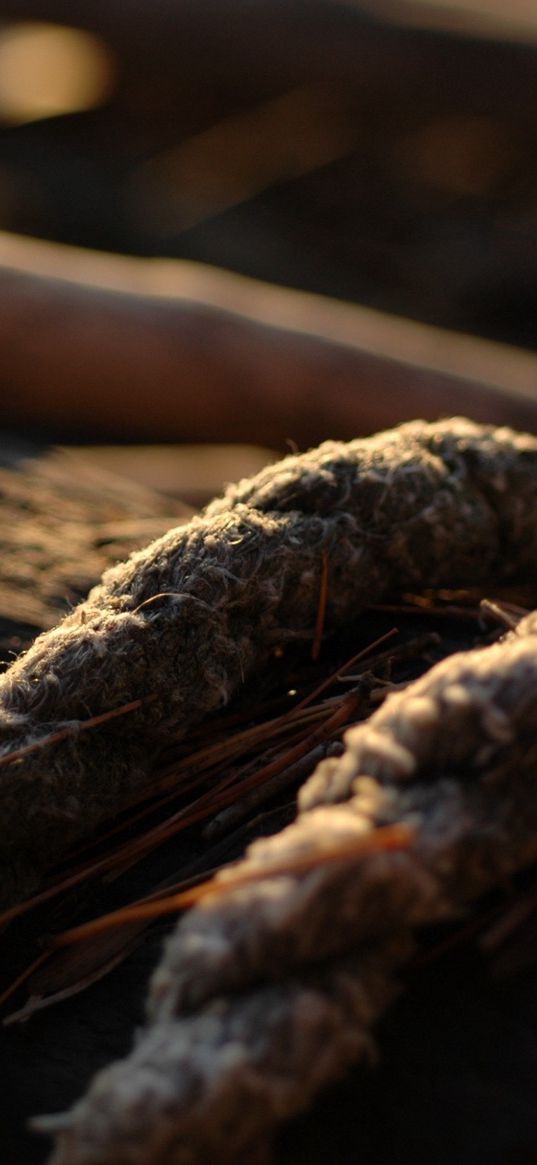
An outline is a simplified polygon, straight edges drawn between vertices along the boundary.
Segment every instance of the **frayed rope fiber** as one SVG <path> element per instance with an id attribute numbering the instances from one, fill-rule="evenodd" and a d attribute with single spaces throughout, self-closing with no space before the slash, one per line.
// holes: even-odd
<path id="1" fill-rule="evenodd" d="M 344 625 L 365 605 L 401 588 L 537 578 L 537 439 L 505 429 L 495 430 L 460 419 L 433 424 L 413 422 L 393 431 L 345 444 L 329 442 L 306 454 L 289 457 L 229 490 L 188 525 L 179 527 L 106 573 L 87 599 L 51 631 L 46 633 L 0 678 L 0 876 L 2 907 L 29 893 L 50 861 L 148 782 L 158 749 L 229 699 L 255 667 L 261 667 L 277 644 L 313 634 L 324 560 L 329 566 L 326 629 Z M 85 720 L 140 700 L 141 706 L 88 732 L 75 731 Z"/>
<path id="2" fill-rule="evenodd" d="M 147 1025 L 128 1058 L 99 1073 L 84 1100 L 57 1121 L 58 1144 L 50 1165 L 197 1165 L 251 1162 L 277 1122 L 298 1112 L 353 1061 L 373 1054 L 372 1025 L 396 993 L 396 969 L 410 955 L 415 926 L 456 915 L 468 902 L 537 856 L 537 618 L 535 612 L 501 643 L 448 658 L 406 690 L 391 697 L 368 721 L 347 731 L 345 755 L 322 762 L 304 787 L 297 821 L 272 839 L 253 842 L 244 861 L 215 877 L 215 891 L 185 917 L 171 936 L 150 988 Z M 409 845 L 392 848 L 381 841 L 394 822 L 409 831 Z M 294 874 L 294 864 L 306 855 L 318 857 L 308 873 Z M 337 846 L 346 847 L 347 858 L 335 864 L 325 858 Z M 254 876 L 239 889 L 232 884 L 247 873 Z"/>
<path id="3" fill-rule="evenodd" d="M 50 1120 L 59 1140 L 50 1165 L 239 1165 L 257 1160 L 277 1123 L 305 1108 L 320 1089 L 337 1079 L 351 1062 L 373 1055 L 372 1025 L 397 992 L 396 972 L 412 951 L 414 930 L 422 924 L 458 916 L 471 901 L 537 857 L 537 612 L 530 614 L 504 640 L 492 646 L 451 656 L 403 691 L 392 694 L 369 720 L 346 731 L 344 755 L 322 761 L 302 789 L 298 819 L 278 835 L 251 844 L 244 860 L 217 875 L 211 892 L 177 924 L 150 985 L 147 1024 L 129 1057 L 98 1073 L 86 1097 L 69 1113 Z M 339 846 L 340 862 L 330 859 Z"/>

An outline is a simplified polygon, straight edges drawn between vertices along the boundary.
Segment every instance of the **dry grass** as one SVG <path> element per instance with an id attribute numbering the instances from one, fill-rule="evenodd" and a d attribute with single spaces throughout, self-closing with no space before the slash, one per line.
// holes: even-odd
<path id="1" fill-rule="evenodd" d="M 6 960 L 9 967 L 0 996 L 0 1006 L 24 1000 L 23 989 L 28 993 L 26 1003 L 6 1018 L 9 1023 L 82 990 L 107 973 L 131 952 L 154 920 L 182 911 L 215 888 L 211 877 L 255 835 L 278 827 L 293 814 L 294 793 L 321 757 L 339 751 L 346 727 L 367 715 L 391 687 L 406 683 L 437 659 L 462 646 L 488 641 L 503 630 L 502 622 L 523 611 L 521 592 L 501 593 L 484 606 L 479 591 L 447 592 L 408 597 L 365 614 L 353 630 L 354 651 L 344 660 L 342 642 L 322 643 L 322 585 L 318 617 L 311 648 L 275 654 L 273 673 L 226 712 L 213 717 L 162 757 L 153 777 L 151 796 L 139 795 L 57 870 L 52 870 L 40 893 L 8 910 L 0 919 L 7 953 L 20 944 L 20 958 Z M 537 900 L 530 887 L 527 906 L 503 898 L 472 924 L 472 932 L 489 928 L 486 944 L 495 954 L 529 916 L 533 916 Z M 412 844 L 407 830 L 380 831 L 370 844 L 384 846 Z M 460 926 L 428 947 L 424 957 L 439 957 L 446 943 L 465 941 L 466 930 Z M 343 861 L 350 855 L 340 852 L 326 855 L 326 860 Z M 128 715 L 129 706 L 114 711 L 111 715 Z M 168 843 L 182 836 L 182 850 Z M 385 625 L 393 616 L 400 628 Z M 91 731 L 94 720 L 81 727 Z"/>

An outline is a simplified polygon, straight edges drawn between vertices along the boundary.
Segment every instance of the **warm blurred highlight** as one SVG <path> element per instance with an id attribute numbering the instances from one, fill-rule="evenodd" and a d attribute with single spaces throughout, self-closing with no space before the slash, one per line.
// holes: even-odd
<path id="1" fill-rule="evenodd" d="M 110 95 L 116 72 L 116 66 L 113 54 L 101 38 L 84 30 L 49 23 L 23 22 L 0 27 L 0 119 L 6 123 L 20 124 L 68 113 L 84 111 L 102 104 Z"/>

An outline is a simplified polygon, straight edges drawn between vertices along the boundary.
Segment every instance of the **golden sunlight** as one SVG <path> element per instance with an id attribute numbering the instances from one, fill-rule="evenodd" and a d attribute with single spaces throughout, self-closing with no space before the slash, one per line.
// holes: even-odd
<path id="1" fill-rule="evenodd" d="M 24 22 L 6 25 L 0 29 L 0 120 L 10 123 L 22 123 L 92 108 L 104 102 L 111 91 L 115 73 L 115 64 L 113 55 L 105 43 L 97 36 L 79 29 L 47 23 Z"/>

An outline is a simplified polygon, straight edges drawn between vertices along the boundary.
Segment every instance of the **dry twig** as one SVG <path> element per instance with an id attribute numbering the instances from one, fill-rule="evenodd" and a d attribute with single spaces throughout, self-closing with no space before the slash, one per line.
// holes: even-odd
<path id="1" fill-rule="evenodd" d="M 197 902 L 170 940 L 151 987 L 148 1028 L 129 1059 L 99 1074 L 88 1096 L 62 1123 L 55 1165 L 70 1163 L 201 1162 L 243 1160 L 274 1122 L 302 1108 L 319 1089 L 370 1048 L 371 1023 L 393 994 L 395 968 L 408 955 L 415 925 L 449 916 L 537 855 L 537 801 L 533 793 L 536 747 L 533 727 L 537 710 L 537 618 L 532 614 L 502 644 L 447 659 L 403 693 L 391 696 L 370 721 L 347 732 L 344 757 L 323 762 L 303 790 L 298 821 L 276 837 L 254 843 L 242 865 L 218 875 L 215 882 L 176 901 L 175 907 Z M 383 841 L 395 828 L 394 848 Z"/>
<path id="2" fill-rule="evenodd" d="M 55 1161 L 93 1165 L 243 1160 L 274 1122 L 306 1105 L 315 1092 L 371 1046 L 370 1024 L 394 992 L 394 969 L 408 954 L 415 925 L 451 914 L 536 853 L 537 810 L 531 804 L 537 682 L 534 617 L 529 616 L 503 644 L 445 662 L 412 687 L 390 696 L 368 724 L 350 730 L 344 757 L 323 762 L 304 789 L 298 822 L 276 838 L 254 845 L 242 870 L 220 875 L 216 893 L 205 894 L 172 939 L 152 985 L 149 1028 L 130 1059 L 99 1077 L 87 1100 L 56 1126 L 62 1135 Z M 230 491 L 187 527 L 170 534 L 107 574 L 85 603 L 13 666 L 0 685 L 5 762 L 2 777 L 13 895 L 17 876 L 36 876 L 26 863 L 30 836 L 41 863 L 59 839 L 73 838 L 148 782 L 150 752 L 172 742 L 206 712 L 221 705 L 282 641 L 314 636 L 321 606 L 327 629 L 346 623 L 367 600 L 418 587 L 536 579 L 537 440 L 458 421 L 428 426 L 419 422 L 345 447 L 329 443 L 308 455 L 290 458 Z M 101 716 L 138 699 L 140 707 L 87 733 L 73 732 L 84 715 Z M 390 850 L 383 842 L 392 826 L 405 846 Z M 32 811 L 30 825 L 21 817 L 21 803 Z M 323 585 L 323 554 L 330 567 Z"/>
<path id="3" fill-rule="evenodd" d="M 263 665 L 278 644 L 313 636 L 325 553 L 329 564 L 326 629 L 344 624 L 364 605 L 392 591 L 427 585 L 468 584 L 536 575 L 537 535 L 535 524 L 537 439 L 457 421 L 431 425 L 415 422 L 395 431 L 345 445 L 329 442 L 308 454 L 288 458 L 235 487 L 185 527 L 178 528 L 108 572 L 89 597 L 56 628 L 39 638 L 0 680 L 0 743 L 2 747 L 2 890 L 5 906 L 32 888 L 41 869 L 59 852 L 127 802 L 146 784 L 159 751 L 208 712 L 222 706 L 253 671 Z M 78 731 L 86 719 L 107 714 L 140 700 L 141 708 L 89 732 Z"/>

